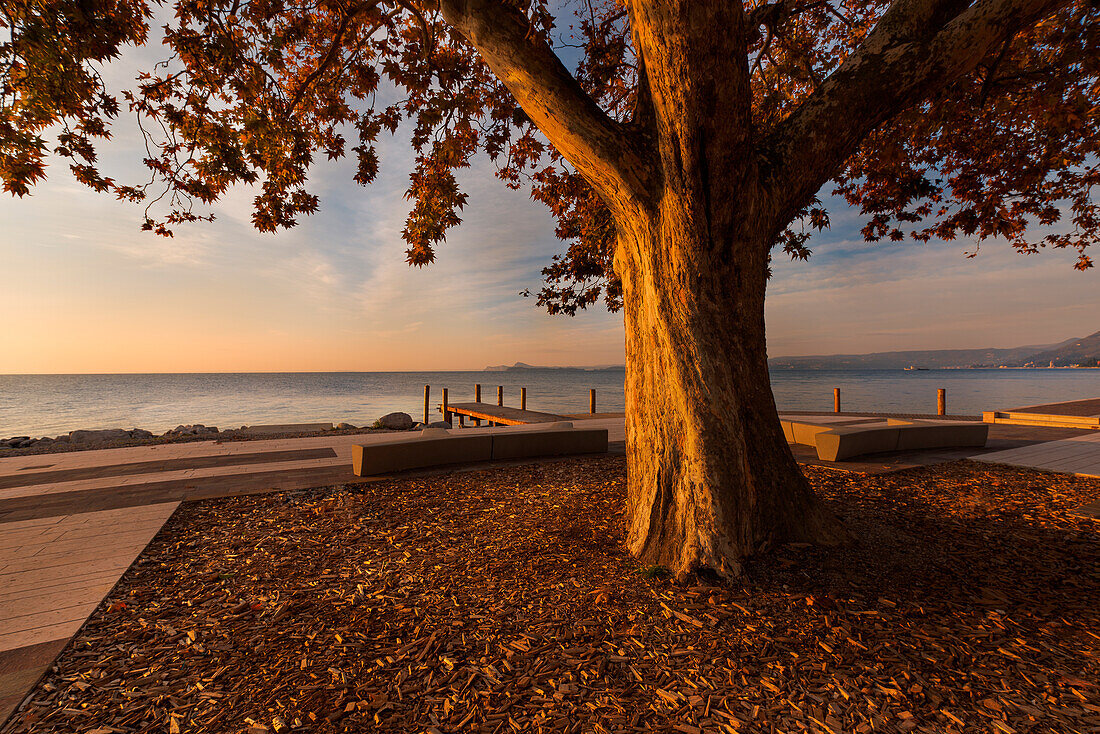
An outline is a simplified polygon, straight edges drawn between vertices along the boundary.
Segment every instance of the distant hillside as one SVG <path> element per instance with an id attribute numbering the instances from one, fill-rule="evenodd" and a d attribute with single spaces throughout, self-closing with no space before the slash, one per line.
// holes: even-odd
<path id="1" fill-rule="evenodd" d="M 505 365 L 487 366 L 483 371 L 489 372 L 506 371 L 516 369 L 543 369 L 541 368 L 530 365 L 520 362 L 516 362 L 513 366 Z"/>
<path id="2" fill-rule="evenodd" d="M 1084 339 L 1074 338 L 1057 344 L 1031 345 L 1005 349 L 991 348 L 981 349 L 927 350 L 900 351 L 859 354 L 821 355 L 773 358 L 769 360 L 770 367 L 777 368 L 824 369 L 900 369 L 910 366 L 929 368 L 945 368 L 1019 366 L 1029 365 L 1046 366 L 1053 360 L 1056 366 L 1069 366 L 1082 363 L 1095 364 L 1100 358 L 1100 331 Z"/>
<path id="3" fill-rule="evenodd" d="M 1082 339 L 1074 339 L 1048 350 L 1032 355 L 1029 360 L 1037 366 L 1044 366 L 1052 362 L 1057 366 L 1071 366 L 1080 364 L 1089 365 L 1095 365 L 1100 362 L 1100 331 Z"/>
<path id="4" fill-rule="evenodd" d="M 491 372 L 522 371 L 523 370 L 575 370 L 592 371 L 615 370 L 624 370 L 624 365 L 570 366 L 562 366 L 556 367 L 531 365 L 517 361 L 514 365 L 504 365 L 488 366 L 482 371 Z"/>

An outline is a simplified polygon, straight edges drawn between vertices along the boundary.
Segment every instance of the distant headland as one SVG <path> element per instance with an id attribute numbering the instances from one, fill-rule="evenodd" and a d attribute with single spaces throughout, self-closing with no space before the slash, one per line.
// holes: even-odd
<path id="1" fill-rule="evenodd" d="M 902 369 L 908 367 L 946 369 L 1016 367 L 1027 368 L 1100 367 L 1100 331 L 1083 338 L 1072 338 L 1055 344 L 1026 346 L 1007 348 L 898 351 L 863 354 L 850 354 L 780 357 L 769 359 L 769 365 L 774 369 L 790 368 L 805 369 Z"/>
<path id="2" fill-rule="evenodd" d="M 603 371 L 626 370 L 624 365 L 566 366 L 544 366 L 532 365 L 521 362 L 517 362 L 512 365 L 503 365 L 489 366 L 485 367 L 483 371 L 490 372 L 503 372 L 529 370 L 568 370 L 591 371 Z"/>

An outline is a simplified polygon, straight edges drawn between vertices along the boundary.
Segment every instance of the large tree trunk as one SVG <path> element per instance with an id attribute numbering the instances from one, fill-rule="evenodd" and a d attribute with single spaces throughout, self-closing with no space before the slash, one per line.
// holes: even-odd
<path id="1" fill-rule="evenodd" d="M 526 18 L 487 0 L 443 0 L 441 10 L 471 40 L 535 122 L 603 198 L 615 220 L 618 237 L 614 266 L 623 283 L 627 346 L 628 546 L 643 563 L 665 566 L 683 575 L 703 566 L 729 577 L 738 573 L 741 560 L 767 539 L 830 542 L 843 538 L 843 530 L 814 495 L 794 461 L 779 426 L 767 370 L 763 309 L 769 247 L 791 216 L 785 200 L 766 183 L 774 161 L 760 151 L 753 126 L 751 79 L 745 50 L 748 31 L 742 3 L 693 0 L 626 0 L 639 66 L 639 89 L 634 118 L 627 127 L 608 120 L 549 49 L 528 40 Z"/>
<path id="2" fill-rule="evenodd" d="M 614 264 L 623 284 L 627 350 L 628 548 L 643 563 L 665 566 L 681 577 L 704 566 L 726 576 L 737 575 L 742 560 L 766 540 L 832 543 L 844 538 L 844 531 L 813 493 L 794 460 L 779 424 L 767 368 L 764 309 L 769 247 L 786 222 L 761 171 L 773 164 L 755 148 L 748 62 L 744 53 L 745 19 L 741 4 L 672 0 L 656 2 L 629 1 L 634 39 L 645 70 L 635 122 L 654 132 L 656 181 L 639 211 L 615 215 L 619 239 Z"/>
<path id="3" fill-rule="evenodd" d="M 813 493 L 794 460 L 782 432 L 770 386 L 765 342 L 764 295 L 767 275 L 766 246 L 756 241 L 711 242 L 706 233 L 692 229 L 689 217 L 674 216 L 667 222 L 622 233 L 616 262 L 624 284 L 626 339 L 626 393 L 628 472 L 628 549 L 644 564 L 665 566 L 681 577 L 703 567 L 728 577 L 739 574 L 741 560 L 767 540 L 833 543 L 844 538 L 844 530 Z"/>

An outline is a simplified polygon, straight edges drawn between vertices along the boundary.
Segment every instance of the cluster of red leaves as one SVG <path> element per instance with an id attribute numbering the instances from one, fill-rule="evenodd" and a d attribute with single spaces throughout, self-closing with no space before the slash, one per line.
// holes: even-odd
<path id="1" fill-rule="evenodd" d="M 417 155 L 407 194 L 413 205 L 403 232 L 410 264 L 427 265 L 467 201 L 455 174 L 481 151 L 498 163 L 500 177 L 512 188 L 529 183 L 534 198 L 549 205 L 569 246 L 544 272 L 546 283 L 537 300 L 551 311 L 571 314 L 601 300 L 614 310 L 622 301 L 611 266 L 615 230 L 603 203 L 547 143 L 467 40 L 452 30 L 429 1 L 409 0 L 175 0 L 173 20 L 162 31 L 171 56 L 140 76 L 137 87 L 123 95 L 145 131 L 151 179 L 139 186 L 117 184 L 98 171 L 93 139 L 106 136 L 119 105 L 101 83 L 96 66 L 115 57 L 121 45 L 145 43 L 150 6 L 144 1 L 4 2 L 0 25 L 10 36 L 0 43 L 0 178 L 9 192 L 22 195 L 44 175 L 46 129 L 60 125 L 55 153 L 70 158 L 78 180 L 126 199 L 159 201 L 167 213 L 147 209 L 145 227 L 168 236 L 174 224 L 206 217 L 193 212 L 193 202 L 210 205 L 236 183 L 257 185 L 253 223 L 263 232 L 291 226 L 320 205 L 305 185 L 315 155 L 357 157 L 356 183 L 369 184 L 378 173 L 377 136 L 407 123 Z M 1100 8 L 1088 0 L 1077 0 L 1041 24 L 1010 39 L 972 74 L 881 127 L 846 165 L 836 189 L 871 217 L 863 233 L 870 239 L 902 239 L 909 224 L 914 238 L 1002 237 L 1026 253 L 1044 246 L 1077 249 L 1080 269 L 1092 264 L 1085 250 L 1100 234 L 1100 214 L 1091 192 L 1099 179 Z M 752 69 L 754 128 L 761 140 L 864 40 L 889 3 L 815 0 L 748 1 L 747 63 Z M 614 120 L 633 125 L 640 67 L 631 42 L 630 15 L 619 0 L 577 0 L 551 10 L 541 1 L 502 3 L 500 13 L 524 13 L 532 37 L 575 61 L 577 82 Z M 808 258 L 810 233 L 828 226 L 828 214 L 818 201 L 808 202 L 775 242 L 791 257 Z"/>
<path id="2" fill-rule="evenodd" d="M 71 169 L 77 180 L 99 191 L 109 190 L 114 183 L 97 172 L 94 139 L 108 138 L 108 122 L 118 114 L 117 100 L 108 93 L 94 65 L 117 57 L 122 44 L 143 44 L 147 34 L 148 5 L 140 0 L 91 0 L 77 4 L 63 0 L 30 1 L 0 2 L 0 33 L 8 38 L 0 41 L 0 179 L 6 192 L 23 197 L 44 176 L 49 147 L 42 135 L 58 125 L 56 153 L 72 160 Z"/>
<path id="3" fill-rule="evenodd" d="M 994 236 L 1009 242 L 1020 252 L 1033 253 L 1041 247 L 1069 248 L 1078 251 L 1077 269 L 1087 269 L 1093 264 L 1085 249 L 1100 240 L 1100 206 L 1093 193 L 1100 177 L 1100 4 L 1083 2 L 1068 6 L 1043 22 L 1010 38 L 972 74 L 940 92 L 934 99 L 899 116 L 870 137 L 839 178 L 838 191 L 872 217 L 862 231 L 867 240 L 904 240 L 906 224 L 914 228 L 907 234 L 921 242 L 934 238 L 951 240 L 961 235 L 981 241 Z M 1029 232 L 1036 224 L 1048 234 Z M 1068 219 L 1069 227 L 1052 227 Z"/>
<path id="4" fill-rule="evenodd" d="M 1100 550 L 1095 521 L 1073 515 L 1073 509 L 1096 498 L 1098 481 L 962 462 L 869 477 L 807 466 L 808 478 L 853 531 L 854 544 L 835 550 L 783 545 L 751 561 L 739 583 L 674 585 L 654 569 L 639 569 L 621 548 L 625 459 L 605 457 L 375 482 L 335 489 L 211 500 L 184 505 L 71 643 L 4 734 L 63 732 L 415 732 L 812 732 L 992 732 L 996 734 L 1093 731 L 1100 725 Z"/>

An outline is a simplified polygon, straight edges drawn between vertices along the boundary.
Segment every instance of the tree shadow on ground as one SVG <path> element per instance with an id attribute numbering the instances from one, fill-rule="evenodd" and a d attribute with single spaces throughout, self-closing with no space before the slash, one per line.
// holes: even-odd
<path id="1" fill-rule="evenodd" d="M 1012 468 L 960 462 L 860 478 L 808 467 L 807 476 L 849 526 L 854 541 L 846 547 L 825 549 L 785 546 L 772 556 L 764 556 L 749 565 L 749 577 L 755 585 L 786 584 L 791 590 L 808 593 L 858 593 L 871 598 L 882 596 L 914 603 L 970 605 L 1022 611 L 1045 617 L 1100 608 L 1100 523 L 1074 516 L 1071 511 L 1100 493 L 1100 481 Z"/>

